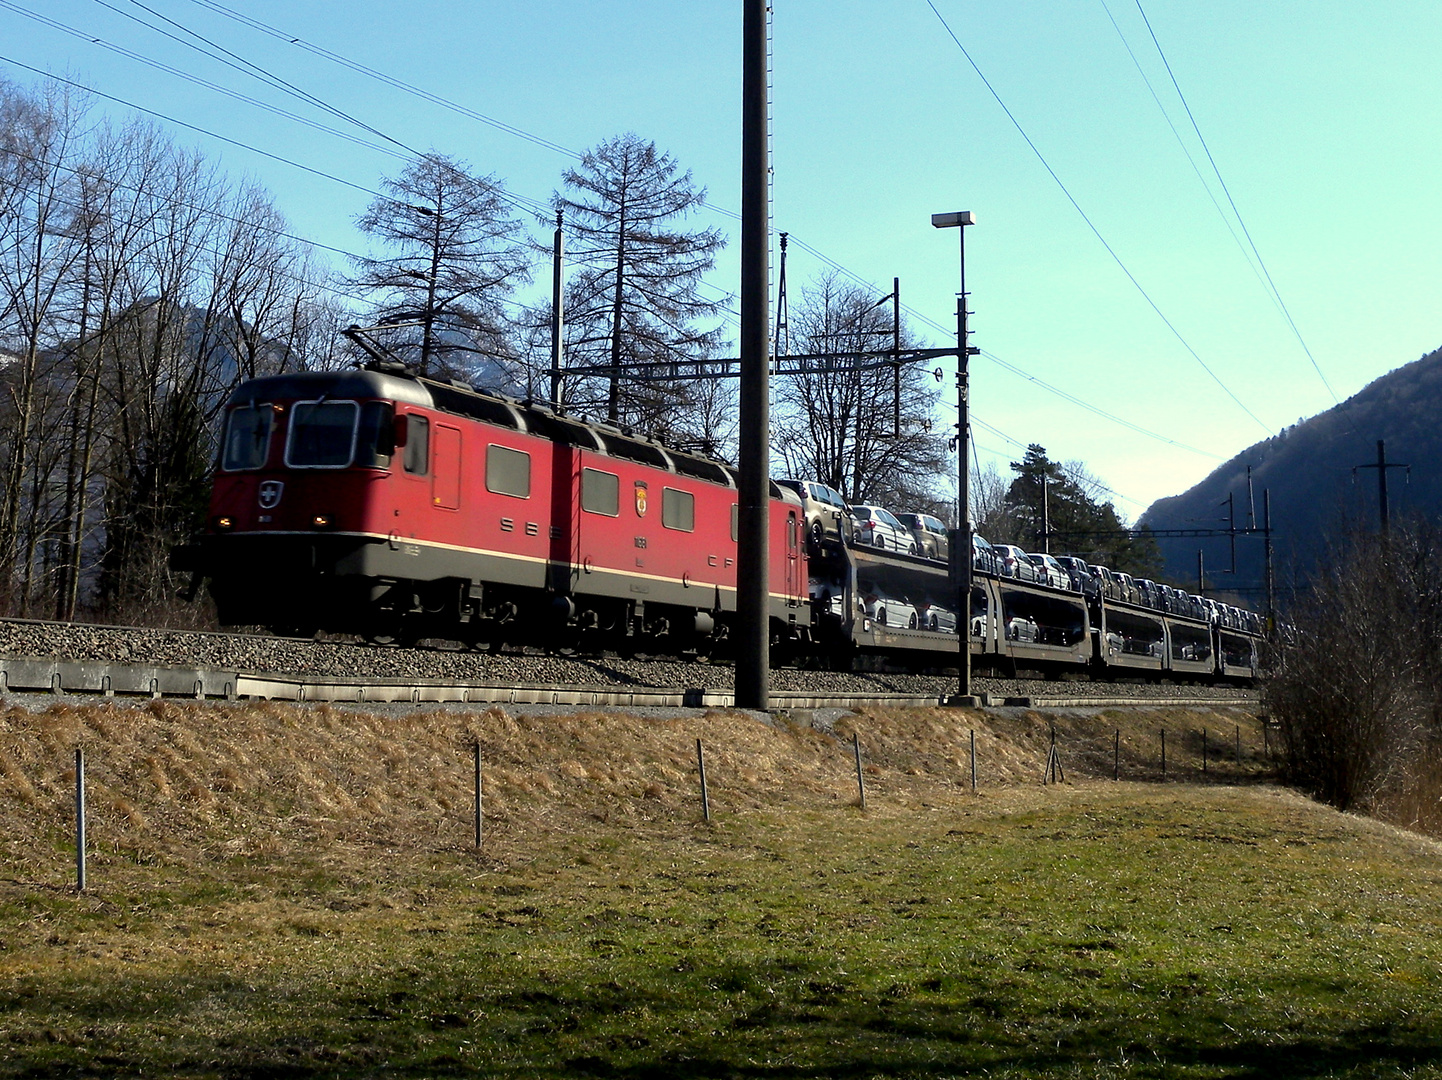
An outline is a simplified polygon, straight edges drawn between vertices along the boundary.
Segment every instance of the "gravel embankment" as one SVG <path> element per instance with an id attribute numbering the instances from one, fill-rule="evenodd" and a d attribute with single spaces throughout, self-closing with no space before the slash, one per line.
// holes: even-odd
<path id="1" fill-rule="evenodd" d="M 0 656 L 45 658 L 169 666 L 189 666 L 269 674 L 353 678 L 486 681 L 591 686 L 729 689 L 734 675 L 729 666 L 681 661 L 483 653 L 437 649 L 399 649 L 332 641 L 310 642 L 269 636 L 0 620 Z M 863 692 L 941 694 L 956 686 L 955 675 L 847 673 L 777 668 L 772 671 L 773 690 L 845 694 Z M 1181 687 L 1143 682 L 1116 684 L 973 678 L 973 692 L 1009 696 L 1064 697 L 1102 696 L 1113 691 L 1127 697 L 1209 696 L 1224 699 L 1245 693 L 1232 688 Z"/>

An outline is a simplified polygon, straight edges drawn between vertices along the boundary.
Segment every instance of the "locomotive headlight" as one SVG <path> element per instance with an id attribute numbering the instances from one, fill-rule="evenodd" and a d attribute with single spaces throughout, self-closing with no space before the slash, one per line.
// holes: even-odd
<path id="1" fill-rule="evenodd" d="M 235 523 L 233 518 L 229 516 L 221 516 L 216 519 L 216 527 L 221 530 L 229 530 L 233 528 Z"/>
<path id="2" fill-rule="evenodd" d="M 328 528 L 332 523 L 332 515 L 327 513 L 320 513 L 313 515 L 310 523 L 316 528 Z"/>

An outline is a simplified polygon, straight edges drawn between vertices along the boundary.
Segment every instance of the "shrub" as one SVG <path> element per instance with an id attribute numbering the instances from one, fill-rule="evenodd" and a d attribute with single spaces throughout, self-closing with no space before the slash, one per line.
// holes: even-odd
<path id="1" fill-rule="evenodd" d="M 1434 754 L 1442 725 L 1442 535 L 1432 524 L 1414 524 L 1381 536 L 1352 531 L 1336 544 L 1300 599 L 1272 654 L 1266 690 L 1284 740 L 1287 780 L 1337 807 L 1374 810 L 1418 783 L 1417 762 Z"/>

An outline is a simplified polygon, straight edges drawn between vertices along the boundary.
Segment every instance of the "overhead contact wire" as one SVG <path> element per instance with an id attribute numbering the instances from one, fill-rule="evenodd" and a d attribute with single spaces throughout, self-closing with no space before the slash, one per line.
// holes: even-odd
<path id="1" fill-rule="evenodd" d="M 1275 434 L 1230 388 L 1201 357 L 1161 309 L 1133 274 L 1073 196 L 968 52 L 932 0 L 925 0 L 959 50 L 1046 171 L 1108 254 L 1157 316 L 1182 346 L 1230 399 L 1269 435 Z"/>

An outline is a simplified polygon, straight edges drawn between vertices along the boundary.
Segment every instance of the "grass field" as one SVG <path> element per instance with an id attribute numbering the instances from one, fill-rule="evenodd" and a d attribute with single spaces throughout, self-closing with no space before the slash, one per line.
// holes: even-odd
<path id="1" fill-rule="evenodd" d="M 1135 712 L 1055 718 L 1068 783 L 1040 785 L 1051 718 L 932 710 L 847 716 L 832 736 L 801 725 L 769 726 L 736 714 L 655 723 L 605 715 L 521 720 L 503 714 L 375 716 L 271 706 L 156 706 L 0 714 L 0 1075 L 311 1076 L 913 1077 L 968 1076 L 1305 1077 L 1442 1076 L 1442 847 L 1365 819 L 1340 815 L 1267 784 L 1255 721 L 1239 714 Z M 76 895 L 69 828 L 70 752 L 88 749 L 94 847 L 88 892 Z M 487 837 L 480 854 L 471 847 L 469 747 L 479 740 L 486 762 Z M 701 823 L 693 767 L 696 737 L 706 738 L 713 824 Z M 1228 754 L 1200 771 L 1200 729 L 1227 732 Z M 857 806 L 851 731 L 866 749 L 867 810 Z M 1167 727 L 1170 782 L 1161 783 L 1154 745 Z M 969 791 L 970 731 L 976 730 L 981 791 Z M 1114 732 L 1129 779 L 1111 781 Z"/>

